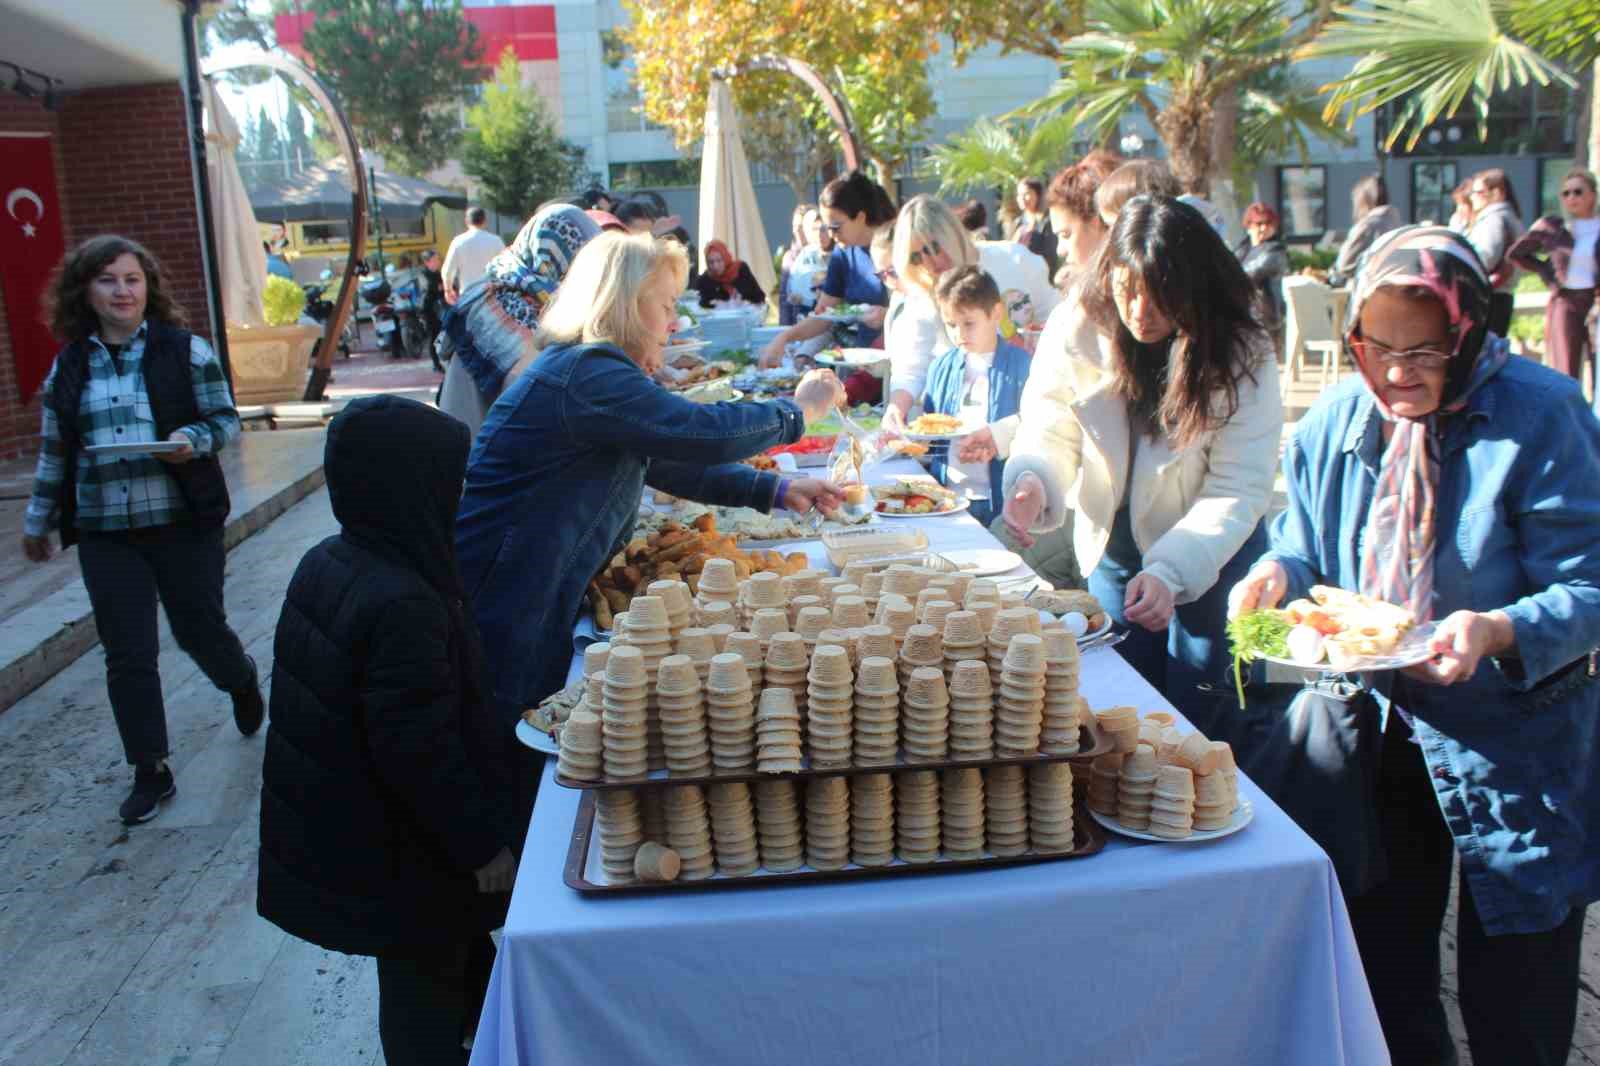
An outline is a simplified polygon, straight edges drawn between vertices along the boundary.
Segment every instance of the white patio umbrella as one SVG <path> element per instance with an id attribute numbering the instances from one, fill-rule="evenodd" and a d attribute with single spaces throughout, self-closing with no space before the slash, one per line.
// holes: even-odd
<path id="1" fill-rule="evenodd" d="M 712 79 L 706 114 L 700 187 L 698 238 L 702 248 L 713 239 L 723 240 L 735 256 L 747 264 L 764 291 L 771 294 L 777 285 L 769 242 L 766 237 L 743 145 L 736 111 L 727 81 Z M 704 269 L 703 250 L 699 266 Z"/>
<path id="2" fill-rule="evenodd" d="M 206 140 L 208 185 L 226 322 L 232 325 L 260 327 L 266 325 L 263 313 L 263 296 L 268 275 L 261 236 L 237 162 L 236 151 L 241 139 L 239 130 L 210 77 L 205 79 Z"/>

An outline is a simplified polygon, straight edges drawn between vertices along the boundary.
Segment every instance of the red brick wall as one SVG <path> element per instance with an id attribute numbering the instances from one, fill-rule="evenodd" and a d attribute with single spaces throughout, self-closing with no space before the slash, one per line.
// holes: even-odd
<path id="1" fill-rule="evenodd" d="M 97 234 L 117 233 L 145 244 L 163 265 L 169 289 L 197 332 L 210 337 L 206 286 L 183 93 L 177 82 L 86 91 L 69 96 L 59 113 L 46 112 L 38 103 L 7 94 L 0 98 L 0 130 L 48 130 L 55 133 L 57 181 L 63 199 L 68 247 Z M 19 406 L 7 329 L 0 336 L 0 460 L 32 452 L 39 425 L 38 397 L 25 408 Z"/>

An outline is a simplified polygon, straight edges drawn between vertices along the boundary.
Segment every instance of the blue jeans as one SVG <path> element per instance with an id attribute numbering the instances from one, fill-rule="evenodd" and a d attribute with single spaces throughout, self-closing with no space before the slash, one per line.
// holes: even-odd
<path id="1" fill-rule="evenodd" d="M 1143 562 L 1133 538 L 1128 508 L 1124 507 L 1117 513 L 1106 553 L 1088 579 L 1088 587 L 1118 626 L 1129 630 L 1129 638 L 1118 647 L 1124 658 L 1202 732 L 1207 732 L 1216 713 L 1219 688 L 1226 688 L 1231 661 L 1225 629 L 1228 593 L 1267 548 L 1267 535 L 1261 522 L 1223 568 L 1215 585 L 1197 600 L 1177 607 L 1166 631 L 1153 632 L 1127 622 L 1122 612 L 1128 583 L 1142 570 Z"/>

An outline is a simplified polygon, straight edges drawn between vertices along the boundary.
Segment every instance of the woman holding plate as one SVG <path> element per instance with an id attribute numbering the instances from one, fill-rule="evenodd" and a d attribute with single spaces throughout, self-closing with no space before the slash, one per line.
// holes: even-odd
<path id="1" fill-rule="evenodd" d="M 1021 419 L 1004 476 L 1006 526 L 1025 547 L 1074 513 L 1074 543 L 1091 590 L 1116 623 L 1133 627 L 1122 651 L 1131 664 L 1204 732 L 1217 701 L 1208 688 L 1223 681 L 1230 660 L 1226 639 L 1226 593 L 1266 546 L 1261 521 L 1271 500 L 1282 411 L 1270 342 L 1253 315 L 1254 289 L 1233 254 L 1197 210 L 1172 198 L 1139 196 L 1125 204 L 1063 324 L 1064 349 L 1046 362 L 1036 360 L 1023 395 Z"/>
<path id="2" fill-rule="evenodd" d="M 563 686 L 572 653 L 572 631 L 589 581 L 628 543 L 645 484 L 685 499 L 737 507 L 833 510 L 841 501 L 839 490 L 826 482 L 759 472 L 739 460 L 803 437 L 806 423 L 823 417 L 843 401 L 843 388 L 831 371 L 814 371 L 800 380 L 793 401 L 697 404 L 670 393 L 652 380 L 677 319 L 676 300 L 688 271 L 683 247 L 645 235 L 604 234 L 584 247 L 542 317 L 530 361 L 492 407 L 471 453 L 456 529 L 459 566 L 483 641 L 495 699 L 515 710 L 534 705 Z"/>
<path id="3" fill-rule="evenodd" d="M 1585 904 L 1600 896 L 1600 864 L 1593 835 L 1600 827 L 1600 690 L 1594 650 L 1600 642 L 1600 427 L 1571 378 L 1510 354 L 1505 341 L 1487 330 L 1493 286 L 1473 247 L 1449 228 L 1407 227 L 1382 236 L 1368 253 L 1352 294 L 1343 344 L 1362 374 L 1325 393 L 1299 425 L 1283 456 L 1289 507 L 1273 524 L 1271 549 L 1231 593 L 1233 613 L 1285 603 L 1317 583 L 1335 585 L 1408 608 L 1419 622 L 1435 621 L 1430 660 L 1402 671 L 1369 675 L 1385 721 L 1375 800 L 1387 877 L 1347 903 L 1385 1035 L 1395 1062 L 1455 1062 L 1440 993 L 1439 937 L 1459 853 L 1458 957 L 1460 1004 L 1473 1059 L 1481 1063 L 1565 1064 L 1574 1029 Z"/>

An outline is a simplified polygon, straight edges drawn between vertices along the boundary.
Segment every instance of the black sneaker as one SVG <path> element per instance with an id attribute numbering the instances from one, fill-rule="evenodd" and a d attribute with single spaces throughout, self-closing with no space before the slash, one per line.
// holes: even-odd
<path id="1" fill-rule="evenodd" d="M 264 719 L 265 709 L 259 686 L 259 679 L 255 661 L 251 657 L 251 682 L 247 687 L 231 693 L 235 722 L 241 734 L 245 736 L 251 736 L 259 729 Z"/>
<path id="2" fill-rule="evenodd" d="M 124 824 L 133 825 L 148 821 L 157 814 L 160 802 L 176 795 L 174 776 L 166 765 L 156 768 L 137 766 L 132 792 L 121 805 L 119 813 Z"/>

